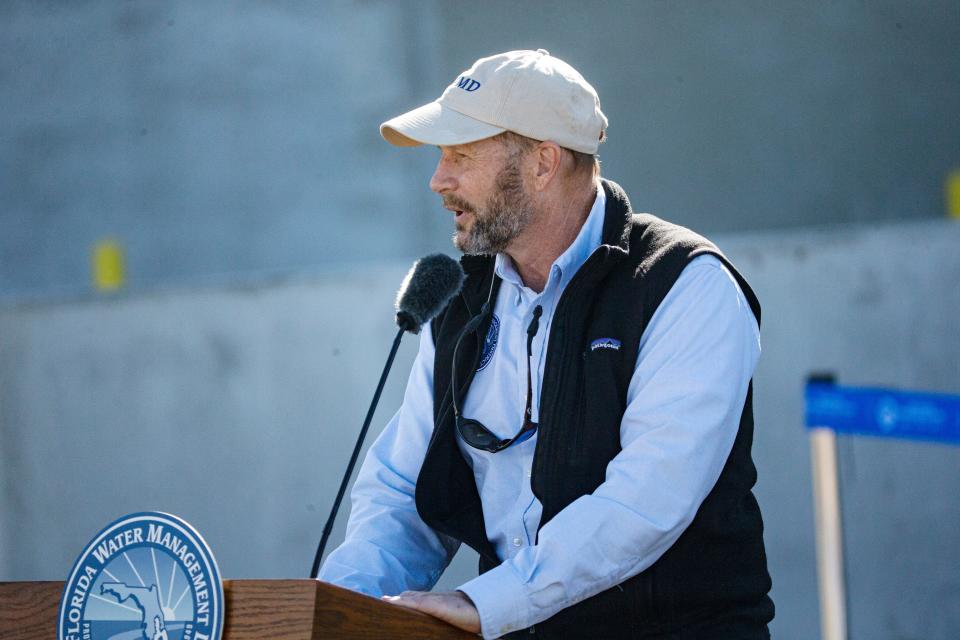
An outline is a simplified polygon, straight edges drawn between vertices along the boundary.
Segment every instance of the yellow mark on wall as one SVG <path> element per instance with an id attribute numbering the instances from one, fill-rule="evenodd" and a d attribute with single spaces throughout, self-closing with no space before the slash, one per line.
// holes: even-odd
<path id="1" fill-rule="evenodd" d="M 95 289 L 105 292 L 115 291 L 121 288 L 125 282 L 125 262 L 123 249 L 117 241 L 112 239 L 106 239 L 94 244 L 92 256 L 92 278 Z"/>
<path id="2" fill-rule="evenodd" d="M 960 219 L 960 169 L 955 169 L 948 174 L 946 181 L 945 189 L 947 213 L 948 217 Z"/>

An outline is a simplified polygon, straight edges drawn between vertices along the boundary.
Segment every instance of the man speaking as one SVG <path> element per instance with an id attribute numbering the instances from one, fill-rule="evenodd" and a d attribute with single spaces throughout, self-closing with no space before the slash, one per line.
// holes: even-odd
<path id="1" fill-rule="evenodd" d="M 596 92 L 574 68 L 543 50 L 509 52 L 481 59 L 455 79 L 437 100 L 382 124 L 381 135 L 397 146 L 435 145 L 441 155 L 430 185 L 452 217 L 466 279 L 462 291 L 423 332 L 401 407 L 370 449 L 352 491 L 352 508 L 345 542 L 329 555 L 319 578 L 422 611 L 485 637 L 564 638 L 761 639 L 773 614 L 759 508 L 751 490 L 757 475 L 751 456 L 753 425 L 751 378 L 759 356 L 759 303 L 747 283 L 712 243 L 686 229 L 632 210 L 626 193 L 617 184 L 600 178 L 596 152 L 608 126 Z M 480 554 L 480 575 L 451 593 L 428 593 L 462 542 Z"/>

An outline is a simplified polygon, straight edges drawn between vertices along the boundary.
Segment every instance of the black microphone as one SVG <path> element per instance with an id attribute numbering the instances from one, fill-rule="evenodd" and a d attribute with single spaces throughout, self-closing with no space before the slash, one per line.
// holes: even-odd
<path id="1" fill-rule="evenodd" d="M 323 553 L 333 528 L 337 514 L 388 375 L 404 332 L 418 334 L 423 325 L 437 316 L 461 290 L 465 277 L 463 270 L 459 263 L 445 254 L 431 254 L 416 261 L 405 277 L 398 292 L 395 304 L 397 310 L 396 319 L 399 328 L 359 435 L 316 552 L 310 575 L 313 580 L 317 578 Z"/>
<path id="2" fill-rule="evenodd" d="M 458 262 L 446 255 L 438 253 L 426 256 L 416 261 L 405 277 L 398 292 L 395 305 L 397 312 L 397 324 L 401 329 L 417 335 L 422 326 L 434 317 L 460 292 L 465 276 L 463 269 Z"/>

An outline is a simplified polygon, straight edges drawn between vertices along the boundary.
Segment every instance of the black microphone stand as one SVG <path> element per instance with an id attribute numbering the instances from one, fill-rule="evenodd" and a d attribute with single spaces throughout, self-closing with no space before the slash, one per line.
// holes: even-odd
<path id="1" fill-rule="evenodd" d="M 362 427 L 344 476 L 341 482 L 332 510 L 324 528 L 316 553 L 311 571 L 310 577 L 316 579 L 318 575 L 322 556 L 331 533 L 343 497 L 369 427 L 390 369 L 400 344 L 405 328 L 401 327 L 396 336 Z"/>

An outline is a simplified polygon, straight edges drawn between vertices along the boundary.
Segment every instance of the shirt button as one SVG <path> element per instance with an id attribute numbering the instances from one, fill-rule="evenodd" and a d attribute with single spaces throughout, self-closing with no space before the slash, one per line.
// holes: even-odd
<path id="1" fill-rule="evenodd" d="M 526 472 L 526 476 L 527 478 L 531 478 L 532 476 L 532 470 L 530 469 L 529 468 Z"/>
<path id="2" fill-rule="evenodd" d="M 515 537 L 512 542 L 515 547 L 518 547 L 522 545 L 522 541 L 520 537 Z"/>

